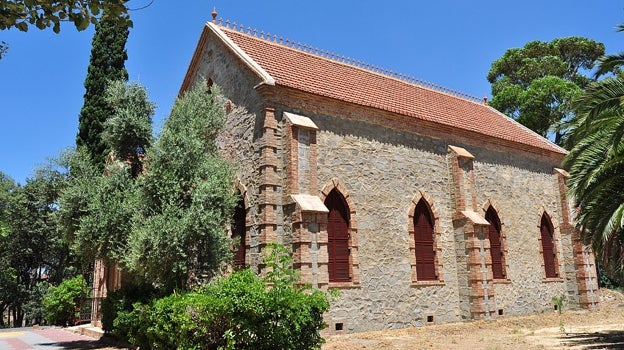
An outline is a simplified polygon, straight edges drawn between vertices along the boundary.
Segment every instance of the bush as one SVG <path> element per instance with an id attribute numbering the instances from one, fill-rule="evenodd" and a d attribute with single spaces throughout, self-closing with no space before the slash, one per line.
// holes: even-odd
<path id="1" fill-rule="evenodd" d="M 81 275 L 70 279 L 65 280 L 57 286 L 52 286 L 48 295 L 43 298 L 43 305 L 46 315 L 46 319 L 49 323 L 62 326 L 74 323 L 79 317 L 81 303 L 88 297 L 90 291 L 86 281 Z"/>
<path id="2" fill-rule="evenodd" d="M 330 308 L 327 295 L 320 291 L 296 285 L 297 276 L 291 267 L 292 260 L 282 246 L 274 246 L 271 254 L 265 262 L 273 271 L 265 278 L 261 278 L 249 270 L 238 271 L 197 291 L 180 294 L 175 294 L 156 300 L 150 305 L 136 304 L 133 311 L 120 313 L 115 322 L 115 329 L 124 329 L 128 331 L 128 341 L 144 349 L 318 349 L 324 340 L 318 332 L 326 326 L 321 315 Z"/>
<path id="3" fill-rule="evenodd" d="M 103 299 L 101 304 L 102 316 L 102 322 L 103 330 L 107 333 L 112 334 L 121 339 L 127 339 L 127 334 L 122 330 L 118 330 L 114 333 L 114 321 L 118 316 L 120 312 L 129 311 L 133 310 L 133 304 L 137 302 L 146 303 L 152 299 L 156 292 L 155 288 L 149 284 L 132 284 L 124 286 L 120 289 L 108 293 L 107 297 Z"/>

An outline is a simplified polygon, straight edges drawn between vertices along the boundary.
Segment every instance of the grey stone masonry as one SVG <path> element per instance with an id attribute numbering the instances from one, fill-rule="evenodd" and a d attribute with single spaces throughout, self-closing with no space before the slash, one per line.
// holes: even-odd
<path id="1" fill-rule="evenodd" d="M 565 195 L 565 172 L 557 170 L 564 155 L 529 150 L 479 137 L 395 113 L 346 102 L 273 84 L 246 63 L 244 58 L 212 30 L 204 30 L 184 84 L 210 79 L 219 87 L 227 100 L 229 110 L 226 126 L 217 140 L 224 157 L 237 167 L 237 186 L 244 198 L 247 215 L 247 265 L 262 273 L 261 260 L 265 246 L 274 241 L 292 248 L 296 267 L 301 271 L 302 281 L 320 289 L 339 288 L 342 293 L 325 316 L 330 332 L 352 332 L 420 326 L 428 324 L 529 314 L 553 309 L 552 297 L 566 295 L 572 307 L 595 307 L 598 301 L 595 264 L 591 250 L 583 246 L 574 225 L 573 212 Z M 343 214 L 347 229 L 347 280 L 332 280 L 329 275 L 333 249 L 325 200 L 332 191 L 337 192 L 347 210 Z M 414 217 L 415 206 L 423 200 L 432 216 L 435 279 L 419 279 L 416 261 L 418 246 Z M 494 210 L 500 220 L 500 236 L 504 278 L 494 278 L 486 212 Z M 546 278 L 544 251 L 540 226 L 544 219 L 551 223 L 557 276 Z"/>

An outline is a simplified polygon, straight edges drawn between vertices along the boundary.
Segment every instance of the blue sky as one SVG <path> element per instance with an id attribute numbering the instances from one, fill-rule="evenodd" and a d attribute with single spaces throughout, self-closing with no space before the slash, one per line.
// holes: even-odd
<path id="1" fill-rule="evenodd" d="M 132 12 L 134 23 L 127 45 L 129 58 L 126 65 L 131 81 L 136 81 L 147 87 L 151 99 L 158 107 L 154 121 L 158 129 L 167 116 L 181 84 L 204 23 L 210 19 L 213 7 L 217 8 L 219 16 L 244 25 L 399 72 L 480 97 L 490 94 L 490 85 L 485 78 L 492 62 L 501 56 L 507 48 L 520 47 L 532 40 L 550 41 L 555 38 L 569 36 L 584 36 L 604 43 L 608 53 L 624 51 L 624 33 L 615 33 L 616 24 L 624 23 L 624 3 L 611 0 L 547 0 L 502 1 L 488 0 L 458 1 L 445 0 L 427 1 L 413 0 L 393 1 L 349 0 L 345 1 L 229 0 L 198 1 L 186 0 L 155 0 L 149 8 Z M 74 144 L 84 91 L 83 84 L 89 61 L 93 28 L 78 33 L 70 24 L 65 24 L 58 35 L 49 30 L 41 31 L 33 28 L 25 34 L 16 30 L 0 31 L 0 39 L 10 44 L 10 51 L 0 62 L 0 170 L 22 184 L 38 165 Z M 129 5 L 138 9 L 150 0 L 130 0 Z"/>

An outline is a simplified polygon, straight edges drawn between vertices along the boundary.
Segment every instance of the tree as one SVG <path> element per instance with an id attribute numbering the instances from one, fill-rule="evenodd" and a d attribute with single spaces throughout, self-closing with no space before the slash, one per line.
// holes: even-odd
<path id="1" fill-rule="evenodd" d="M 146 281 L 156 283 L 165 291 L 188 288 L 199 283 L 202 278 L 214 275 L 231 256 L 229 240 L 226 230 L 236 202 L 232 188 L 232 168 L 216 154 L 215 136 L 225 121 L 223 101 L 214 87 L 211 94 L 205 85 L 199 85 L 177 100 L 170 117 L 164 124 L 161 134 L 150 147 L 150 118 L 154 106 L 146 100 L 147 94 L 135 85 L 123 86 L 113 82 L 105 94 L 111 102 L 116 101 L 113 113 L 105 124 L 104 137 L 106 147 L 122 157 L 111 158 L 103 172 L 98 171 L 80 147 L 70 160 L 71 168 L 68 184 L 61 197 L 61 225 L 78 253 L 86 259 L 99 258 L 118 261 L 123 269 Z M 137 159 L 146 164 L 144 171 L 134 173 L 132 164 Z M 139 158 L 138 148 L 145 149 L 145 158 Z"/>
<path id="2" fill-rule="evenodd" d="M 0 245 L 0 260 L 3 264 L 0 274 L 0 308 L 7 308 L 11 311 L 15 324 L 20 324 L 24 318 L 27 305 L 40 303 L 41 293 L 39 293 L 41 283 L 58 284 L 65 277 L 75 274 L 78 269 L 66 243 L 57 229 L 58 194 L 64 182 L 62 172 L 50 166 L 38 170 L 33 178 L 29 178 L 25 186 L 11 185 L 10 181 L 3 181 L 1 213 L 4 224 Z"/>
<path id="3" fill-rule="evenodd" d="M 592 69 L 596 60 L 604 54 L 604 45 L 587 38 L 575 37 L 558 38 L 550 42 L 533 41 L 528 43 L 522 48 L 508 49 L 502 57 L 493 62 L 487 77 L 492 86 L 492 96 L 491 106 L 545 137 L 553 133 L 555 143 L 560 144 L 566 131 L 568 122 L 573 115 L 572 102 L 592 80 L 583 73 Z"/>
<path id="4" fill-rule="evenodd" d="M 113 108 L 105 101 L 105 92 L 110 83 L 114 81 L 125 81 L 129 78 L 125 66 L 125 62 L 127 58 L 127 53 L 125 47 L 129 32 L 127 27 L 119 25 L 113 20 L 106 19 L 97 24 L 92 43 L 90 63 L 84 85 L 86 89 L 84 97 L 84 103 L 79 116 L 79 129 L 76 141 L 77 146 L 85 146 L 92 160 L 100 170 L 104 167 L 105 159 L 108 151 L 102 138 L 102 134 L 106 120 L 113 112 Z"/>
<path id="5" fill-rule="evenodd" d="M 571 150 L 564 163 L 570 170 L 569 189 L 580 209 L 577 218 L 578 224 L 582 230 L 582 236 L 587 243 L 591 243 L 603 265 L 610 273 L 621 276 L 623 271 L 624 245 L 624 179 L 624 108 L 619 104 L 624 97 L 624 78 L 620 76 L 607 78 L 590 86 L 577 103 L 577 114 L 574 119 L 572 128 L 566 141 Z"/>
<path id="6" fill-rule="evenodd" d="M 565 140 L 570 152 L 563 163 L 571 171 L 568 183 L 570 194 L 574 197 L 579 210 L 577 217 L 577 222 L 581 230 L 582 237 L 586 243 L 591 243 L 597 255 L 601 258 L 602 264 L 610 274 L 622 278 L 624 274 L 624 193 L 624 117 L 624 108 L 621 103 L 624 98 L 624 73 L 619 69 L 624 63 L 624 53 L 600 57 L 595 77 L 611 72 L 615 74 L 604 79 L 590 84 L 584 93 L 575 103 L 576 114 L 572 121 L 572 126 Z M 624 26 L 620 25 L 618 31 L 624 31 Z"/>
<path id="7" fill-rule="evenodd" d="M 11 204 L 11 196 L 17 186 L 13 180 L 4 173 L 0 171 L 0 315 L 4 315 L 5 312 L 15 298 L 18 288 L 17 283 L 17 275 L 15 270 L 11 265 L 10 256 L 4 253 L 10 250 L 9 241 L 9 234 L 10 234 L 8 210 Z M 4 321 L 4 317 L 0 317 L 0 328 L 5 327 Z"/>
<path id="8" fill-rule="evenodd" d="M 126 250 L 128 236 L 139 204 L 136 179 L 142 167 L 143 150 L 151 145 L 152 134 L 151 119 L 154 113 L 154 104 L 148 101 L 147 91 L 138 84 L 126 84 L 121 81 L 110 82 L 104 94 L 104 102 L 111 106 L 112 113 L 104 125 L 103 138 L 106 148 L 112 150 L 103 173 L 94 163 L 85 147 L 80 147 L 74 152 L 65 155 L 65 161 L 71 170 L 68 179 L 68 183 L 61 196 L 60 225 L 75 251 L 86 261 L 93 261 L 97 259 L 120 261 Z"/>
<path id="9" fill-rule="evenodd" d="M 138 215 L 129 238 L 129 250 L 123 262 L 148 280 L 162 285 L 166 290 L 189 288 L 198 283 L 203 275 L 212 276 L 231 256 L 229 241 L 226 232 L 236 201 L 232 190 L 233 176 L 232 168 L 218 155 L 215 137 L 225 120 L 223 101 L 216 88 L 212 88 L 212 94 L 206 84 L 199 84 L 175 101 L 171 114 L 154 146 L 148 149 L 147 173 L 140 181 L 140 198 L 142 202 Z"/>
<path id="10" fill-rule="evenodd" d="M 131 26 L 132 23 L 129 18 L 126 0 L 58 0 L 54 1 L 0 0 L 0 30 L 15 28 L 25 32 L 29 30 L 29 25 L 33 25 L 40 29 L 52 28 L 55 33 L 60 32 L 61 22 L 66 21 L 72 22 L 78 30 L 85 30 L 91 23 L 96 24 L 99 19 L 114 19 L 119 21 L 122 26 Z"/>

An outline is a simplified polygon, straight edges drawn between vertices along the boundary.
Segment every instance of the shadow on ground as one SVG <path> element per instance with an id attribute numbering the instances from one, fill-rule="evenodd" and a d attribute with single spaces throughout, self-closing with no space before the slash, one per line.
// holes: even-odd
<path id="1" fill-rule="evenodd" d="M 108 349 L 112 350 L 114 349 L 125 350 L 129 348 L 125 347 L 122 347 L 118 345 L 112 344 L 108 341 L 102 340 L 77 340 L 73 341 L 51 342 L 38 344 L 38 346 L 47 347 L 53 347 L 55 348 L 60 347 L 63 349 L 86 349 L 84 350 Z"/>
<path id="2" fill-rule="evenodd" d="M 588 333 L 575 333 L 560 338 L 563 345 L 571 347 L 581 347 L 584 349 L 624 349 L 624 331 L 620 330 L 615 330 L 611 331 L 604 331 Z"/>

